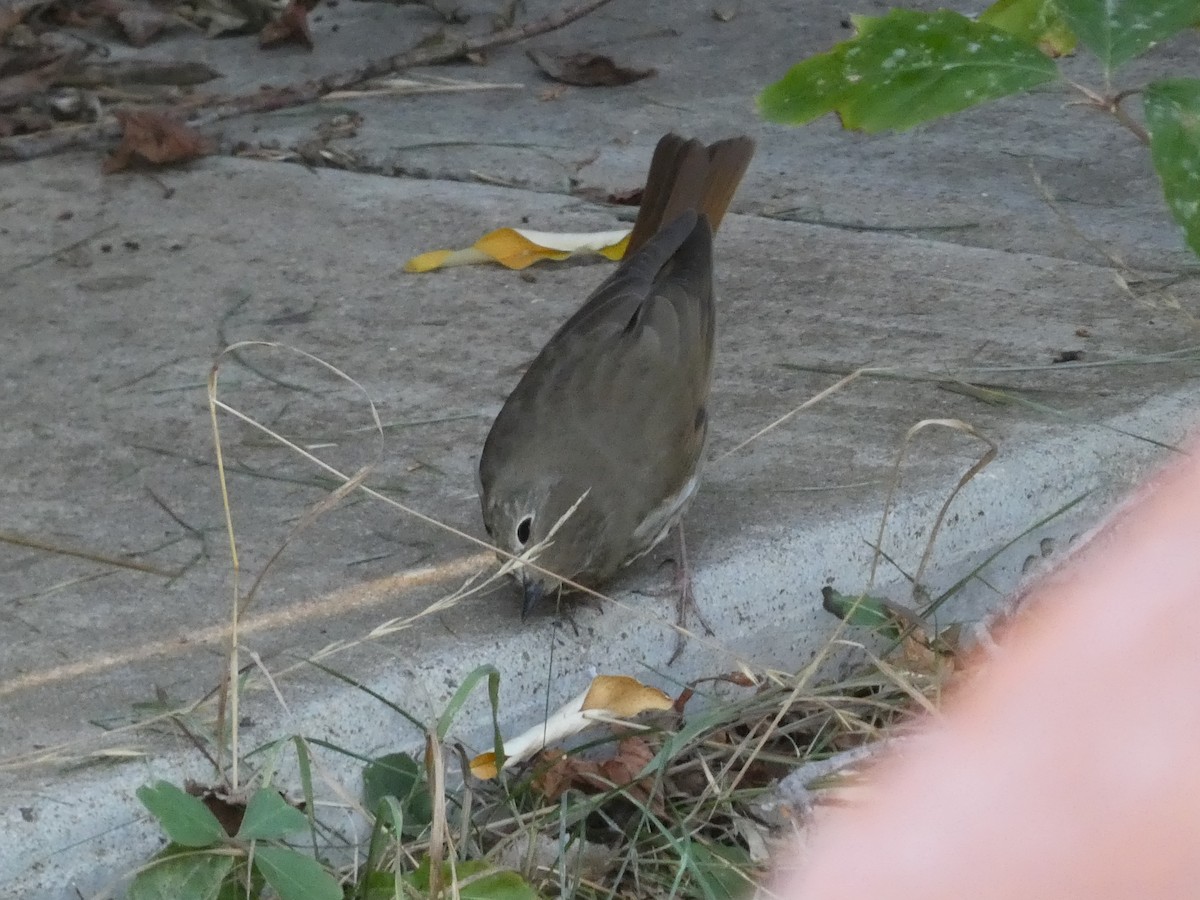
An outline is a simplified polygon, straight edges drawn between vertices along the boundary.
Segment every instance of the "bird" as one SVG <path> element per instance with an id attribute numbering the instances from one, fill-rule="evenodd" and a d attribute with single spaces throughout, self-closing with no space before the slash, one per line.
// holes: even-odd
<path id="1" fill-rule="evenodd" d="M 681 519 L 699 484 L 709 427 L 708 407 L 714 352 L 713 237 L 752 159 L 756 144 L 744 135 L 707 144 L 671 133 L 659 139 L 651 161 L 638 214 L 621 264 L 548 339 L 503 404 L 484 441 L 478 469 L 482 514 L 486 532 L 498 548 L 517 557 L 533 548 L 535 569 L 522 565 L 516 574 L 521 586 L 523 620 L 566 580 L 594 588 L 657 545 Z M 681 590 L 680 625 L 686 612 L 687 589 Z"/>

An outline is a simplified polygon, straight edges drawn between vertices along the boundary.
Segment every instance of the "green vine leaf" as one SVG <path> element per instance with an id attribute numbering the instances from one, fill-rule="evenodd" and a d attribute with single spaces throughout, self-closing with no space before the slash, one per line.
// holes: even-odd
<path id="1" fill-rule="evenodd" d="M 1200 255 L 1200 79 L 1171 79 L 1152 82 L 1144 92 L 1144 109 L 1153 163 L 1161 181 L 1166 201 L 1173 216 L 1183 229 L 1188 245 Z"/>
<path id="2" fill-rule="evenodd" d="M 929 14 L 907 10 L 894 10 L 883 18 L 856 18 L 857 37 L 796 65 L 778 82 L 767 87 L 759 96 L 760 111 L 769 120 L 786 124 L 803 124 L 831 111 L 838 113 L 844 128 L 874 132 L 886 129 L 900 130 L 1001 97 L 1024 91 L 1059 77 L 1056 65 L 1033 45 L 994 26 L 945 10 Z"/>
<path id="3" fill-rule="evenodd" d="M 1071 28 L 1081 41 L 1098 56 L 1110 73 L 1119 66 L 1143 53 L 1155 44 L 1177 33 L 1200 19 L 1200 2 L 1195 0 L 1063 0 L 1056 0 Z"/>
<path id="4" fill-rule="evenodd" d="M 1078 40 L 1059 8 L 1055 0 L 997 0 L 978 17 L 978 21 L 992 25 L 1036 46 L 1046 55 L 1055 58 L 1073 53 Z"/>

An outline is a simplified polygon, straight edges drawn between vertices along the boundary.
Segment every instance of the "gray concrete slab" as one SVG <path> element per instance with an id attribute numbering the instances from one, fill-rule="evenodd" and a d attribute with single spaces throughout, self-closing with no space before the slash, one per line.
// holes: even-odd
<path id="1" fill-rule="evenodd" d="M 156 841 L 132 794 L 151 777 L 210 777 L 197 753 L 165 729 L 107 732 L 137 717 L 139 702 L 196 699 L 217 680 L 232 580 L 204 387 L 213 356 L 233 340 L 273 340 L 317 354 L 361 382 L 388 425 L 381 451 L 361 394 L 290 353 L 247 349 L 223 368 L 222 397 L 345 471 L 375 462 L 367 483 L 456 528 L 481 536 L 473 467 L 486 430 L 521 366 L 607 271 L 603 263 L 540 266 L 523 275 L 485 266 L 410 277 L 400 267 L 417 251 L 468 244 L 485 229 L 522 220 L 546 229 L 615 228 L 623 213 L 570 195 L 575 187 L 634 187 L 659 134 L 673 127 L 710 138 L 745 129 L 761 139 L 761 152 L 717 241 L 721 326 L 713 405 L 713 462 L 687 523 L 697 591 L 718 638 L 696 642 L 670 670 L 669 602 L 635 592 L 667 583 L 662 551 L 634 566 L 612 590 L 620 606 L 577 613 L 578 633 L 543 620 L 523 627 L 511 594 L 472 597 L 405 630 L 370 639 L 381 623 L 413 615 L 484 567 L 478 548 L 376 501 L 348 500 L 293 539 L 263 583 L 242 639 L 279 677 L 286 708 L 261 688 L 247 697 L 248 742 L 299 731 L 365 753 L 411 745 L 417 735 L 370 699 L 298 662 L 336 643 L 325 661 L 424 716 L 436 716 L 468 671 L 487 661 L 502 670 L 505 717 L 516 728 L 580 689 L 592 669 L 627 672 L 664 685 L 734 664 L 802 666 L 830 627 L 818 601 L 822 583 L 853 591 L 864 584 L 894 461 L 906 430 L 923 418 L 962 418 L 999 443 L 999 458 L 957 498 L 926 575 L 934 592 L 947 588 L 1007 541 L 1018 539 L 955 599 L 950 615 L 975 615 L 1015 586 L 1032 561 L 1058 554 L 1166 451 L 1194 422 L 1196 362 L 1163 356 L 1192 347 L 1197 286 L 1148 280 L 1191 261 L 1161 205 L 1146 153 L 1116 127 L 1045 92 L 894 137 L 843 136 L 829 122 L 793 131 L 757 122 L 750 97 L 794 59 L 839 38 L 841 12 L 823 4 L 748 4 L 731 24 L 715 23 L 706 5 L 618 3 L 544 42 L 612 46 L 661 72 L 625 90 L 571 90 L 553 102 L 518 48 L 436 74 L 525 84 L 521 90 L 354 102 L 366 123 L 344 146 L 382 176 L 219 158 L 161 175 L 174 196 L 143 175 L 100 176 L 97 158 L 79 153 L 7 167 L 0 179 L 0 358 L 4 529 L 41 540 L 184 571 L 173 579 L 10 544 L 0 545 L 0 822 L 0 896 L 53 897 L 90 892 L 148 855 Z M 221 418 L 244 584 L 255 576 L 303 515 L 329 492 L 315 466 L 228 417 Z M 343 2 L 317 29 L 318 52 L 259 55 L 244 41 L 185 44 L 229 75 L 229 88 L 342 67 L 358 53 L 393 50 L 391 36 L 425 11 Z M 936 511 L 981 445 L 941 430 L 916 439 L 884 543 L 910 574 L 920 561 Z M 732 456 L 727 451 L 795 405 L 860 365 L 893 365 L 1010 386 L 1060 416 L 1019 406 L 991 407 L 926 380 L 861 380 Z M 226 140 L 305 137 L 329 111 L 324 105 L 227 124 Z M 1128 291 L 1106 256 L 1084 238 L 1149 270 Z M 1031 161 L 1075 225 L 1065 228 L 1031 179 Z M 1164 72 L 1194 67 L 1186 40 L 1165 50 Z M 324 766 L 354 792 L 354 765 L 330 755 Z M 884 568 L 879 588 L 903 598 L 905 577 Z M 102 747 L 141 752 L 124 764 L 89 756 Z M 479 743 L 487 719 L 466 715 L 461 735 Z M 1072 510 L 1021 538 L 1028 527 L 1081 497 Z M 1063 350 L 1084 350 L 1082 364 L 1051 364 Z M 512 183 L 510 188 L 472 182 L 471 171 Z M 429 141 L 466 144 L 410 150 Z"/>

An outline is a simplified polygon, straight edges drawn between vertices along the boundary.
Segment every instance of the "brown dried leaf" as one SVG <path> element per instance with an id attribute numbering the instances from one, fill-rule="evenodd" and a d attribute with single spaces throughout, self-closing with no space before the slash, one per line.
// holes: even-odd
<path id="1" fill-rule="evenodd" d="M 213 145 L 207 138 L 187 125 L 164 114 L 148 111 L 120 110 L 113 113 L 123 128 L 122 141 L 103 165 L 102 170 L 106 175 L 123 170 L 136 163 L 160 166 L 191 160 L 213 152 Z"/>
<path id="2" fill-rule="evenodd" d="M 532 786 L 551 802 L 558 799 L 568 790 L 574 789 L 589 794 L 602 793 L 611 789 L 614 785 L 624 788 L 636 799 L 643 802 L 650 801 L 650 779 L 635 780 L 638 775 L 653 758 L 654 752 L 641 737 L 630 737 L 620 742 L 613 756 L 599 762 L 568 755 L 557 749 L 545 750 L 541 755 L 542 765 L 537 769 Z"/>
<path id="3" fill-rule="evenodd" d="M 259 40 L 260 47 L 265 48 L 283 46 L 289 44 L 300 44 L 312 51 L 314 45 L 308 23 L 308 6 L 298 0 L 291 0 L 277 19 L 267 24 L 260 33 Z"/>
<path id="4" fill-rule="evenodd" d="M 552 79 L 568 84 L 587 87 L 598 86 L 620 86 L 629 84 L 656 74 L 656 69 L 635 69 L 617 64 L 611 57 L 589 51 L 583 51 L 571 54 L 556 54 L 540 50 L 527 50 L 526 54 L 530 60 Z"/>
<path id="5" fill-rule="evenodd" d="M 638 774 L 653 760 L 654 752 L 643 738 L 631 737 L 621 740 L 614 756 L 600 764 L 600 771 L 605 777 L 618 786 L 632 785 Z"/>
<path id="6" fill-rule="evenodd" d="M 569 789 L 596 784 L 595 780 L 599 773 L 599 766 L 595 763 L 571 756 L 558 749 L 547 749 L 540 754 L 540 763 L 532 780 L 532 787 L 549 800 L 554 801 L 558 799 Z"/>

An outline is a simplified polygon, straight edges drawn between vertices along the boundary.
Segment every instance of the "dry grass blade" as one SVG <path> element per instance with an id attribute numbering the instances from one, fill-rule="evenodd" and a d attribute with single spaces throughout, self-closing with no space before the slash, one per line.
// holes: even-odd
<path id="1" fill-rule="evenodd" d="M 713 464 L 718 464 L 728 457 L 738 452 L 755 441 L 784 424 L 801 411 L 809 408 L 829 396 L 839 391 L 862 376 L 870 374 L 876 370 L 869 368 L 862 368 L 851 373 L 765 426 L 717 458 Z"/>
<path id="2" fill-rule="evenodd" d="M 0 542 L 32 549 L 40 550 L 58 555 L 74 557 L 114 567 L 132 570 L 167 578 L 173 578 L 179 575 L 179 571 L 167 570 L 160 567 L 126 558 L 114 556 L 94 551 L 70 547 L 41 539 L 0 529 Z"/>
<path id="3" fill-rule="evenodd" d="M 965 433 L 987 444 L 989 449 L 960 478 L 944 502 L 935 520 L 913 583 L 915 595 L 920 589 L 922 575 L 931 556 L 935 540 L 951 503 L 960 491 L 984 468 L 994 460 L 998 452 L 997 444 L 967 423 L 956 419 L 931 419 L 919 422 L 909 429 L 901 445 L 894 468 L 875 545 L 877 549 L 873 556 L 868 581 L 868 590 L 874 585 L 879 563 L 888 521 L 902 478 L 903 465 L 913 438 L 922 431 L 931 427 L 941 427 Z"/>
<path id="4" fill-rule="evenodd" d="M 245 596 L 241 595 L 239 558 L 224 464 L 224 457 L 217 408 L 225 406 L 217 398 L 219 376 L 222 358 L 237 355 L 243 348 L 262 347 L 293 352 L 314 363 L 354 386 L 366 399 L 380 440 L 378 455 L 383 453 L 383 436 L 382 425 L 374 402 L 361 384 L 340 369 L 309 353 L 274 342 L 245 341 L 233 344 L 222 352 L 213 363 L 208 380 L 208 394 L 210 419 L 217 461 L 219 483 L 233 571 L 228 657 L 219 691 L 218 716 L 218 754 L 224 751 L 225 708 L 228 701 L 230 734 L 230 782 L 235 791 L 239 785 L 239 714 L 240 692 L 234 688 L 239 670 L 240 626 L 242 615 L 265 575 L 293 539 L 362 483 L 371 467 L 366 467 L 354 476 L 345 479 L 342 485 L 305 514 L 269 559 Z M 277 440 L 283 441 L 283 437 L 264 427 L 264 431 Z"/>
<path id="5" fill-rule="evenodd" d="M 453 93 L 465 93 L 481 91 L 522 90 L 525 86 L 520 83 L 498 83 L 465 81 L 447 78 L 430 78 L 422 80 L 396 77 L 373 80 L 361 88 L 333 91 L 319 98 L 324 102 L 345 101 L 367 97 L 390 96 L 410 96 L 428 94 Z"/>

